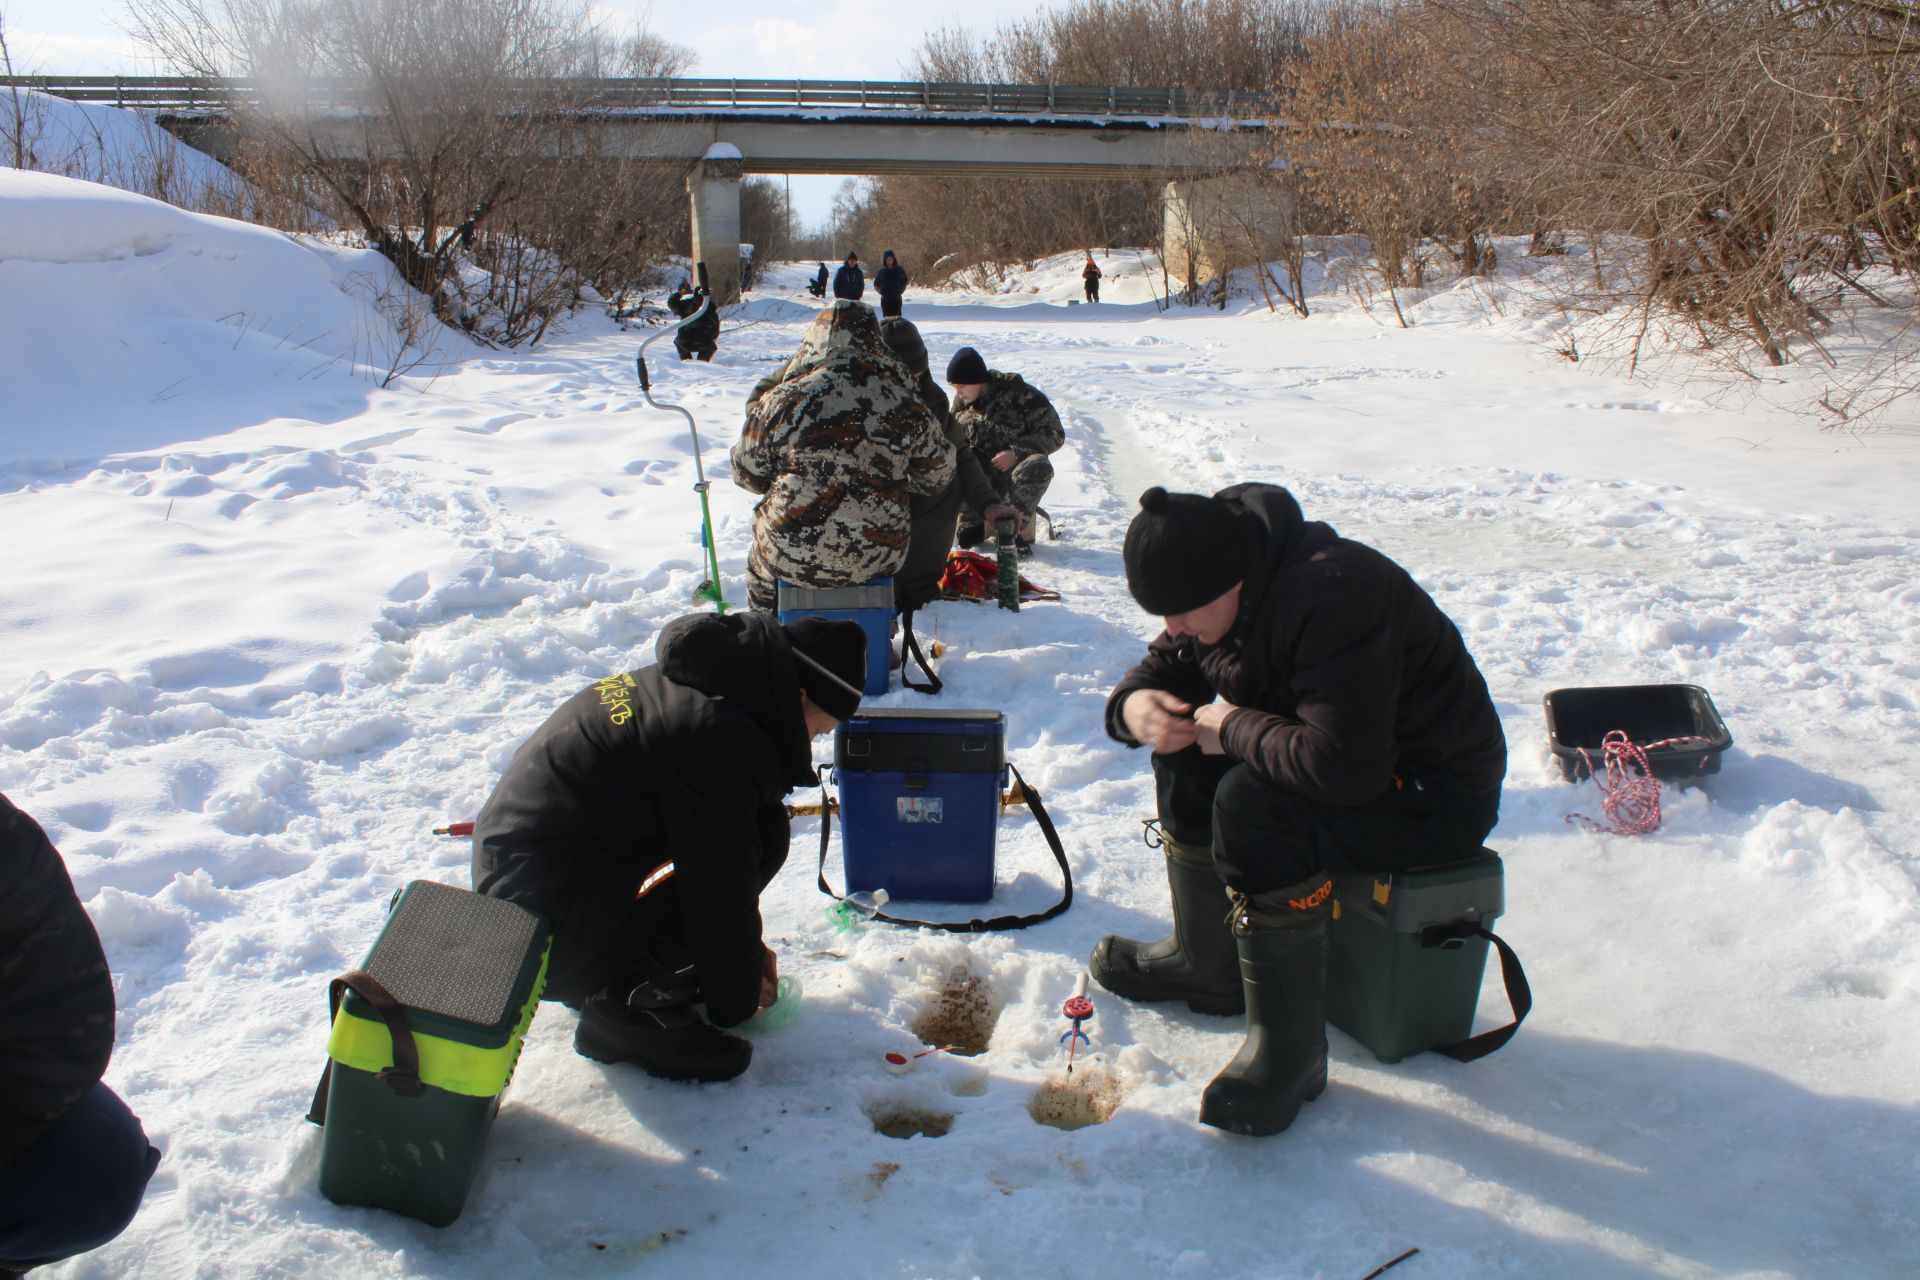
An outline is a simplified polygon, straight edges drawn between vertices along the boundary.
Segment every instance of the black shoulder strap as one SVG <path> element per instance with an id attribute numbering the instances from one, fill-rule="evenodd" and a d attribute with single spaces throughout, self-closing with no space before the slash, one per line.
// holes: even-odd
<path id="1" fill-rule="evenodd" d="M 877 912 L 872 918 L 885 923 L 960 933 L 974 933 L 1025 928 L 1056 917 L 1068 910 L 1073 898 L 1071 875 L 1061 842 L 1037 791 L 1025 782 L 1016 767 L 1008 765 L 1015 783 L 1046 838 L 1063 878 L 1063 892 L 1060 900 L 1043 912 L 1024 916 L 1003 916 L 965 921 L 927 921 L 895 917 Z M 831 887 L 823 872 L 829 845 L 831 809 L 826 796 L 826 771 L 824 766 L 820 772 L 822 789 L 821 832 L 817 870 L 817 885 L 821 892 L 839 901 L 846 900 Z"/>
<path id="2" fill-rule="evenodd" d="M 1513 1017 L 1510 1023 L 1449 1045 L 1435 1047 L 1435 1051 L 1460 1062 L 1470 1062 L 1494 1052 L 1510 1040 L 1528 1015 L 1532 1006 L 1531 990 L 1519 960 L 1508 944 L 1480 923 L 1435 925 L 1423 931 L 1421 941 L 1423 947 L 1439 946 L 1452 939 L 1479 936 L 1492 943 L 1499 952 L 1503 980 Z"/>
<path id="3" fill-rule="evenodd" d="M 905 609 L 900 614 L 903 636 L 903 658 L 901 668 L 901 682 L 904 687 L 928 695 L 937 695 L 943 687 L 943 682 L 933 670 L 923 654 L 913 631 L 912 620 L 915 609 Z M 926 683 L 917 683 L 911 678 L 908 660 L 915 662 L 927 677 Z"/>
<path id="4" fill-rule="evenodd" d="M 394 1064 L 376 1073 L 376 1078 L 384 1082 L 397 1094 L 404 1097 L 418 1097 L 425 1089 L 419 1073 L 419 1056 L 405 1008 L 369 973 L 355 969 L 334 979 L 329 986 L 330 1027 L 337 1016 L 344 993 L 350 989 L 368 1002 L 387 1025 L 392 1043 Z M 332 1062 L 330 1057 L 323 1072 L 307 1117 L 310 1122 L 325 1126 Z"/>

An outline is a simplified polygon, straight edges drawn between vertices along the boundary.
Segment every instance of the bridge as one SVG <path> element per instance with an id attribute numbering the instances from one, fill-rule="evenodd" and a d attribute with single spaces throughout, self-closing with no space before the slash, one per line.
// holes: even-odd
<path id="1" fill-rule="evenodd" d="M 594 151 L 684 171 L 692 213 L 693 258 L 706 265 L 718 299 L 738 297 L 739 183 L 746 173 L 768 173 L 1162 179 L 1165 184 L 1164 245 L 1171 269 L 1186 279 L 1206 276 L 1221 232 L 1205 230 L 1225 196 L 1222 149 L 1203 142 L 1273 127 L 1276 106 L 1265 94 L 1113 86 L 673 78 L 535 82 L 524 87 L 529 105 L 564 101 L 562 112 L 596 135 Z M 0 76 L 0 85 L 153 113 L 162 124 L 216 155 L 226 150 L 224 124 L 234 111 L 295 108 L 319 121 L 335 121 L 332 133 L 343 157 L 361 155 L 366 144 L 350 123 L 381 105 L 366 88 L 348 80 L 312 80 L 273 89 L 243 78 Z M 1244 231 L 1245 210 L 1232 220 Z"/>

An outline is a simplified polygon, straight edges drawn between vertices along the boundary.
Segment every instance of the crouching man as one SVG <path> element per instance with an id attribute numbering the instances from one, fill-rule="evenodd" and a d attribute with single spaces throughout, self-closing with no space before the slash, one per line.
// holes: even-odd
<path id="1" fill-rule="evenodd" d="M 79 901 L 63 861 L 37 823 L 0 795 L 0 1277 L 9 1277 L 98 1248 L 120 1234 L 133 1218 L 161 1155 L 148 1142 L 140 1121 L 102 1080 L 115 1039 L 115 1000 L 110 972 L 97 933 Z"/>
<path id="2" fill-rule="evenodd" d="M 793 788 L 815 782 L 810 743 L 856 713 L 865 676 L 866 641 L 858 623 L 802 619 L 783 627 L 766 613 L 684 616 L 660 632 L 656 664 L 605 679 L 570 698 L 520 747 L 474 825 L 473 875 L 476 890 L 542 912 L 555 928 L 545 997 L 580 1009 L 575 1051 L 601 1062 L 632 1062 L 656 1077 L 705 1081 L 730 1080 L 748 1067 L 752 1044 L 720 1029 L 739 1024 L 776 999 L 777 962 L 763 941 L 758 895 L 788 857 L 789 821 L 782 798 Z"/>
<path id="3" fill-rule="evenodd" d="M 1125 537 L 1124 560 L 1129 590 L 1141 607 L 1165 620 L 1145 659 L 1122 678 L 1107 703 L 1107 731 L 1122 743 L 1150 746 L 1172 901 L 1173 933 L 1152 945 L 1108 935 L 1090 957 L 1091 974 L 1107 989 L 1134 1001 L 1184 1000 L 1198 1013 L 1246 1013 L 1246 1043 L 1203 1093 L 1201 1121 L 1236 1133 L 1269 1134 L 1283 1130 L 1326 1083 L 1325 1000 L 1332 871 L 1386 871 L 1471 858 L 1496 822 L 1506 756 L 1503 733 L 1484 681 L 1452 622 L 1404 570 L 1387 557 L 1304 517 L 1288 490 L 1242 483 L 1210 497 L 1149 489 Z"/>

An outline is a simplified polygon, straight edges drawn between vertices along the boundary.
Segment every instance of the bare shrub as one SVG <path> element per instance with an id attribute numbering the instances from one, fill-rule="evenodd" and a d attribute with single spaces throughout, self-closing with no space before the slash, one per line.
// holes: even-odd
<path id="1" fill-rule="evenodd" d="M 636 36 L 623 51 L 595 29 L 571 0 L 131 0 L 135 34 L 176 69 L 195 76 L 244 75 L 270 86 L 259 98 L 233 100 L 229 114 L 249 176 L 272 189 L 277 209 L 320 208 L 341 226 L 355 229 L 433 304 L 437 316 L 482 340 L 507 345 L 538 340 L 558 315 L 592 293 L 604 294 L 669 250 L 670 228 L 605 199 L 603 192 L 652 186 L 630 171 L 645 161 L 582 124 L 587 90 L 573 77 L 646 58 L 674 57 L 672 48 Z"/>

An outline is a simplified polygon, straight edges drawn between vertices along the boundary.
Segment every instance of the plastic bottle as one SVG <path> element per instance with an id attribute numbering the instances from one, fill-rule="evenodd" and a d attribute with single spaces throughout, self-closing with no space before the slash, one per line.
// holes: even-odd
<path id="1" fill-rule="evenodd" d="M 749 1031 L 766 1031 L 775 1030 L 791 1022 L 800 1012 L 802 989 L 798 980 L 790 976 L 783 975 L 777 981 L 777 998 L 775 1004 L 761 1008 L 740 1028 Z"/>
<path id="2" fill-rule="evenodd" d="M 827 918 L 837 932 L 848 932 L 861 922 L 874 918 L 890 900 L 888 892 L 883 888 L 874 890 L 851 893 L 826 908 Z"/>

